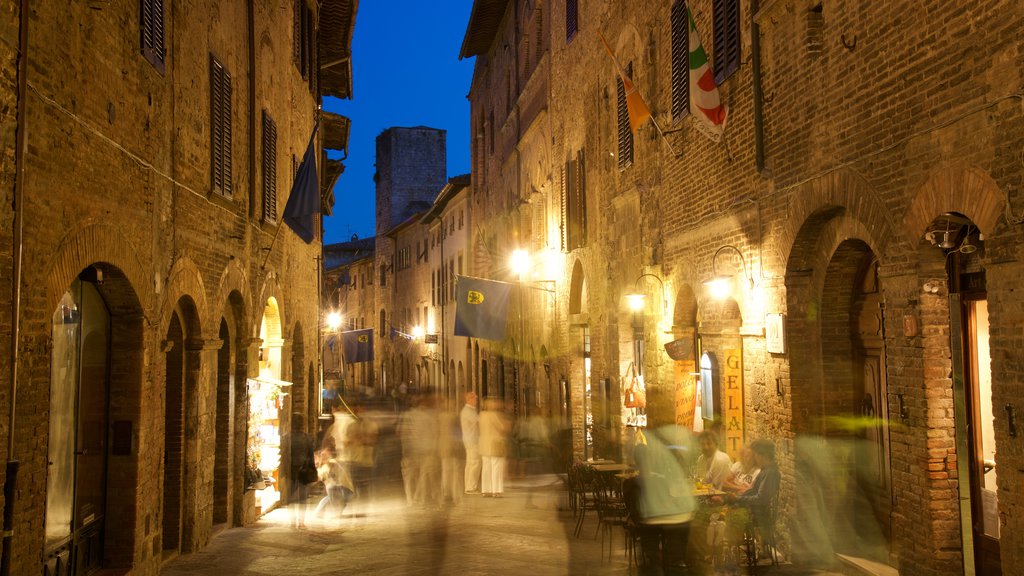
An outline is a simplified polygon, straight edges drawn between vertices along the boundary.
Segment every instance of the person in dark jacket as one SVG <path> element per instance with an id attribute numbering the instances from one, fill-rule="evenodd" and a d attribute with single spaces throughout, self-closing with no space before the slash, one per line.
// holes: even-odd
<path id="1" fill-rule="evenodd" d="M 289 507 L 292 511 L 292 524 L 294 528 L 304 529 L 307 506 L 309 484 L 317 480 L 314 458 L 314 444 L 312 439 L 305 431 L 305 416 L 301 413 L 292 413 L 292 432 L 287 435 L 282 444 L 288 449 L 290 458 L 288 467 Z"/>

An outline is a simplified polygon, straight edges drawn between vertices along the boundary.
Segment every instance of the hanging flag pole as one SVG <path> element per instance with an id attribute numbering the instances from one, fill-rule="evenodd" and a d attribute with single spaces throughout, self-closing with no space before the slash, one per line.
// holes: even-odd
<path id="1" fill-rule="evenodd" d="M 649 119 L 654 125 L 661 138 L 676 157 L 681 156 L 674 149 L 632 80 L 626 73 L 603 35 L 599 30 L 598 35 L 608 53 L 612 59 L 622 82 L 626 96 L 627 109 L 631 131 L 636 132 L 639 127 Z"/>
<path id="2" fill-rule="evenodd" d="M 294 231 L 306 244 L 310 244 L 315 236 L 316 215 L 321 212 L 319 183 L 316 159 L 316 134 L 318 130 L 320 121 L 320 113 L 319 108 L 315 114 L 315 121 L 313 130 L 302 160 L 296 174 L 281 221 Z M 282 226 L 278 226 L 270 246 L 265 249 L 267 253 L 260 269 L 264 270 Z"/>

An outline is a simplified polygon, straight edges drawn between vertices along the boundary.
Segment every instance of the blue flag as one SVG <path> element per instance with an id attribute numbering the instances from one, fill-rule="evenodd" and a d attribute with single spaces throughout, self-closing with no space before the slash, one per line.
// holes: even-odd
<path id="1" fill-rule="evenodd" d="M 320 199 L 320 194 L 317 171 L 315 138 L 316 132 L 315 128 L 295 177 L 293 184 L 283 215 L 283 220 L 302 240 L 308 244 L 316 237 L 316 216 L 321 212 Z"/>
<path id="2" fill-rule="evenodd" d="M 373 351 L 373 329 L 363 329 L 342 332 L 343 350 L 343 355 L 345 363 L 351 363 L 372 362 L 374 358 Z"/>
<path id="3" fill-rule="evenodd" d="M 513 284 L 508 283 L 461 276 L 457 276 L 456 291 L 456 310 L 454 328 L 454 335 L 502 341 L 505 337 L 508 303 Z"/>

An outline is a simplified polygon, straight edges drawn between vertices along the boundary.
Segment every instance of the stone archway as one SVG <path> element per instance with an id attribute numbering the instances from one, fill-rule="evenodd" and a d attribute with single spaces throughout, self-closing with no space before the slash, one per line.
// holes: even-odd
<path id="1" fill-rule="evenodd" d="M 143 308 L 132 282 L 120 267 L 106 262 L 96 262 L 79 269 L 53 307 L 50 358 L 47 449 L 44 562 L 50 573 L 77 573 L 67 562 L 69 558 L 83 571 L 105 568 L 132 568 L 135 555 L 135 532 L 130 529 L 137 515 L 140 447 L 133 444 L 132 435 L 142 427 L 142 380 L 146 341 Z"/>
<path id="2" fill-rule="evenodd" d="M 198 398 L 202 367 L 201 355 L 203 347 L 200 328 L 201 322 L 193 299 L 188 295 L 180 297 L 170 312 L 163 344 L 165 385 L 164 418 L 164 448 L 162 532 L 162 550 L 165 555 L 192 551 L 199 546 L 199 519 L 192 512 L 198 510 L 196 504 L 200 462 Z"/>
<path id="3" fill-rule="evenodd" d="M 887 377 L 882 288 L 879 274 L 882 239 L 889 239 L 888 220 L 862 222 L 842 206 L 827 205 L 810 214 L 796 233 L 787 264 L 786 283 L 786 347 L 790 360 L 791 429 L 796 435 L 796 466 L 798 471 L 824 470 L 828 473 L 797 477 L 795 484 L 798 522 L 794 525 L 794 556 L 807 561 L 830 560 L 834 551 L 883 563 L 890 562 L 891 521 L 893 509 L 892 467 L 890 451 L 889 395 Z M 810 534 L 801 530 L 817 521 L 831 529 Z M 860 214 L 873 214 L 873 210 L 861 208 Z"/>

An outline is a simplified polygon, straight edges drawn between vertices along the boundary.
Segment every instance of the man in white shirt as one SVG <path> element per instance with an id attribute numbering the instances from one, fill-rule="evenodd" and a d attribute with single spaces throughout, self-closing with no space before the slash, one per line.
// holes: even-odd
<path id="1" fill-rule="evenodd" d="M 479 427 L 478 398 L 474 391 L 468 391 L 465 396 L 465 404 L 462 409 L 460 415 L 461 432 L 466 454 L 465 476 L 464 481 L 466 494 L 480 494 L 481 468 L 481 458 L 479 448 Z"/>
<path id="2" fill-rule="evenodd" d="M 701 453 L 697 460 L 695 478 L 705 484 L 713 485 L 716 489 L 721 489 L 724 481 L 730 475 L 732 462 L 730 457 L 718 449 L 718 439 L 715 433 L 711 431 L 703 431 L 699 437 L 699 444 Z"/>

